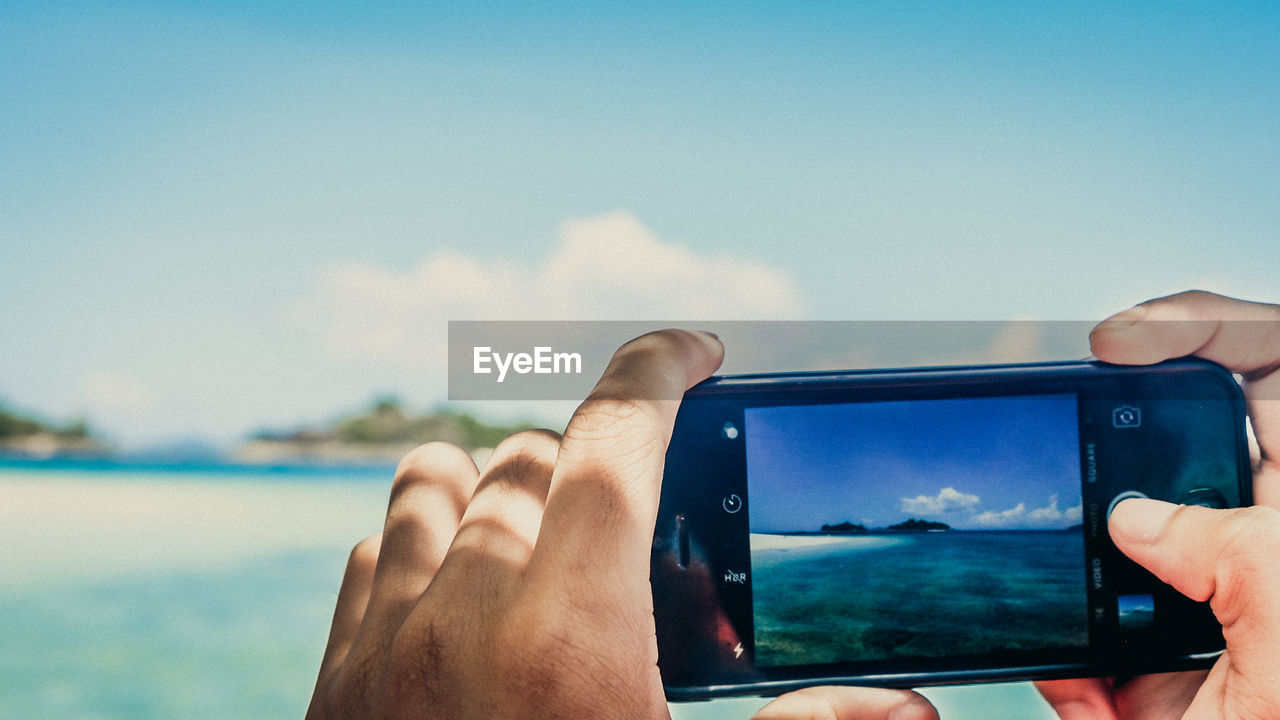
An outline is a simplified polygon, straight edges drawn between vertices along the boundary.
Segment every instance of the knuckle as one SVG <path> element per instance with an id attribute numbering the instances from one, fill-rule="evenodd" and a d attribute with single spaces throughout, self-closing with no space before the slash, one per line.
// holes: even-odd
<path id="1" fill-rule="evenodd" d="M 648 431 L 644 423 L 626 421 L 629 413 L 644 412 L 634 405 L 604 409 L 599 416 L 595 410 L 586 410 L 587 414 L 572 421 L 565 434 L 567 441 L 558 458 L 558 463 L 563 469 L 563 482 L 576 484 L 584 492 L 593 488 L 612 497 L 618 493 L 629 494 L 637 481 L 643 480 L 651 469 L 661 467 L 666 447 L 666 436 Z"/>
<path id="2" fill-rule="evenodd" d="M 462 449 L 452 444 L 440 442 L 432 442 L 414 448 L 402 458 L 396 470 L 392 488 L 392 500 L 410 487 L 427 484 L 452 482 L 453 478 L 466 477 L 475 474 L 475 466 L 470 456 Z"/>
<path id="3" fill-rule="evenodd" d="M 499 446 L 510 443 L 520 447 L 535 446 L 558 445 L 560 437 L 558 433 L 544 428 L 534 428 L 520 431 L 508 436 Z"/>
<path id="4" fill-rule="evenodd" d="M 328 684 L 321 699 L 329 717 L 358 717 L 358 708 L 370 705 L 375 701 L 375 688 L 382 671 L 382 656 L 375 650 L 355 648 Z"/>
<path id="5" fill-rule="evenodd" d="M 1280 552 L 1280 511 L 1266 506 L 1252 506 L 1231 511 L 1224 517 L 1219 530 L 1219 545 L 1225 553 L 1236 559 L 1246 560 L 1250 564 L 1268 561 Z"/>
<path id="6" fill-rule="evenodd" d="M 421 703 L 423 693 L 443 683 L 449 684 L 450 674 L 454 671 L 456 648 L 445 623 L 430 620 L 404 626 L 391 640 L 386 664 L 385 689 L 392 699 L 391 704 L 403 706 Z"/>
<path id="7" fill-rule="evenodd" d="M 1275 558 L 1280 555 L 1280 511 L 1264 506 L 1254 506 L 1233 510 L 1224 516 L 1218 530 L 1216 540 L 1218 551 L 1215 567 L 1212 603 L 1221 621 L 1229 623 L 1260 586 L 1271 583 L 1276 573 L 1273 567 Z"/>
<path id="8" fill-rule="evenodd" d="M 536 486 L 549 480 L 555 466 L 559 450 L 559 435 L 550 431 L 529 430 L 517 433 L 503 440 L 496 449 L 485 469 L 482 485 L 511 489 L 532 485 Z"/>
<path id="9" fill-rule="evenodd" d="M 448 531 L 444 512 L 425 512 L 406 503 L 392 503 L 384 522 L 384 532 L 389 550 L 399 552 L 408 547 L 418 547 L 426 544 L 439 542 Z M 423 565 L 418 569 L 433 571 L 438 569 L 439 557 L 432 562 Z"/>
<path id="10" fill-rule="evenodd" d="M 635 420 L 635 416 L 646 412 L 640 405 L 630 400 L 603 400 L 604 405 L 585 406 L 571 422 L 565 434 L 566 438 L 574 441 L 565 445 L 557 460 L 567 468 L 566 473 L 579 481 L 595 485 L 611 486 L 642 473 L 647 468 L 655 464 L 660 465 L 666 449 L 666 436 L 649 431 L 650 423 Z"/>
<path id="11" fill-rule="evenodd" d="M 353 569 L 360 570 L 371 570 L 376 566 L 380 552 L 382 536 L 380 533 L 365 538 L 355 545 L 349 555 L 348 566 Z"/>
<path id="12" fill-rule="evenodd" d="M 525 430 L 511 435 L 501 441 L 495 449 L 490 462 L 505 465 L 512 465 L 520 468 L 550 464 L 554 462 L 555 455 L 558 450 L 560 435 L 549 430 Z"/>
<path id="13" fill-rule="evenodd" d="M 429 599 L 425 595 L 415 610 L 393 636 L 389 650 L 393 664 L 416 667 L 425 672 L 432 673 L 446 672 L 464 660 L 468 649 L 478 647 L 483 644 L 482 632 L 487 628 L 476 616 L 475 605 L 457 602 L 457 597 L 436 597 Z"/>
<path id="14" fill-rule="evenodd" d="M 617 393 L 594 393 L 577 408 L 566 430 L 566 437 L 571 435 L 593 439 L 604 437 L 625 437 L 643 429 L 650 413 L 645 404 L 631 396 Z"/>
<path id="15" fill-rule="evenodd" d="M 687 331 L 676 329 L 664 329 L 646 333 L 624 343 L 618 350 L 618 354 L 624 354 L 638 353 L 642 354 L 670 352 L 687 342 L 689 334 Z"/>
<path id="16" fill-rule="evenodd" d="M 474 467 L 469 454 L 458 446 L 444 442 L 429 442 L 410 450 L 400 462 L 396 472 L 396 477 L 440 470 L 456 470 Z"/>
<path id="17" fill-rule="evenodd" d="M 614 354 L 614 360 L 625 366 L 641 365 L 650 368 L 660 368 L 673 364 L 669 361 L 687 356 L 699 346 L 700 342 L 694 334 L 688 331 L 677 329 L 665 329 L 642 335 L 623 344 Z"/>

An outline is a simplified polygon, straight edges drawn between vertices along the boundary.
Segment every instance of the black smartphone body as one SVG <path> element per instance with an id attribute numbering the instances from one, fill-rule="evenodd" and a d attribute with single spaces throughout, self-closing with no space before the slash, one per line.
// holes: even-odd
<path id="1" fill-rule="evenodd" d="M 921 685 L 1172 671 L 1209 666 L 1223 648 L 1222 630 L 1206 604 L 1190 601 L 1118 552 L 1106 532 L 1109 510 L 1124 497 L 1141 496 L 1217 508 L 1251 504 L 1251 476 L 1240 386 L 1226 370 L 1206 361 L 1184 359 L 1138 368 L 1087 362 L 714 377 L 685 393 L 668 453 L 651 566 L 661 672 L 669 699 L 699 699 L 725 695 L 770 695 L 813 684 Z"/>

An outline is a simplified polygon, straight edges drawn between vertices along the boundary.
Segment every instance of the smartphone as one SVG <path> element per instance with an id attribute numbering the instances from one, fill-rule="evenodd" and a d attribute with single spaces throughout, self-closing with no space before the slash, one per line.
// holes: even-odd
<path id="1" fill-rule="evenodd" d="M 701 699 L 726 695 L 771 695 L 814 684 L 864 684 L 895 687 L 1099 675 L 1118 676 L 1208 667 L 1224 648 L 1220 626 L 1206 604 L 1190 601 L 1117 551 L 1106 532 L 1109 510 L 1124 497 L 1145 497 L 1222 508 L 1251 503 L 1251 478 L 1241 388 L 1229 372 L 1207 361 L 1185 359 L 1139 367 L 1083 362 L 714 377 L 690 389 L 683 399 L 669 448 L 653 547 L 651 576 L 661 672 L 669 699 Z"/>

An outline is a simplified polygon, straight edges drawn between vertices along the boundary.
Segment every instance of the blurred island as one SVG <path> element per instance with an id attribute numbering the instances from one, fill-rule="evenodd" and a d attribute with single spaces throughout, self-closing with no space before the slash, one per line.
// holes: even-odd
<path id="1" fill-rule="evenodd" d="M 0 406 L 0 454 L 34 458 L 46 458 L 56 456 L 99 457 L 111 454 L 110 446 L 93 435 L 86 421 L 75 420 L 60 426 Z"/>
<path id="2" fill-rule="evenodd" d="M 889 526 L 887 530 L 902 532 L 919 532 L 942 531 L 952 530 L 950 526 L 944 523 L 924 520 L 909 519 L 904 522 Z"/>
<path id="3" fill-rule="evenodd" d="M 869 530 L 864 525 L 851 523 L 847 521 L 833 525 L 829 524 L 821 525 L 821 532 L 825 533 L 846 534 L 866 533 Z"/>
<path id="4" fill-rule="evenodd" d="M 467 413 L 441 409 L 424 414 L 408 413 L 395 398 L 381 398 L 369 408 L 325 424 L 289 430 L 266 429 L 256 432 L 247 440 L 232 448 L 212 446 L 198 437 L 142 449 L 122 451 L 96 433 L 85 420 L 76 420 L 60 425 L 0 405 L 0 457 L 25 461 L 65 460 L 174 465 L 198 465 L 331 466 L 393 466 L 411 449 L 426 442 L 441 441 L 459 445 L 481 464 L 495 445 L 506 436 L 535 426 L 526 422 L 504 424 L 485 422 Z"/>
<path id="5" fill-rule="evenodd" d="M 893 532 L 920 532 L 943 531 L 951 530 L 950 526 L 944 523 L 917 519 L 910 519 L 897 524 L 888 526 L 884 531 Z M 859 534 L 871 532 L 868 528 L 863 525 L 846 521 L 836 524 L 822 524 L 820 532 L 824 534 Z"/>
<path id="6" fill-rule="evenodd" d="M 482 421 L 466 413 L 444 410 L 417 416 L 406 412 L 395 398 L 377 400 L 369 410 L 339 420 L 331 426 L 288 431 L 264 430 L 255 433 L 251 439 L 234 450 L 230 459 L 236 463 L 282 465 L 305 464 L 341 465 L 394 464 L 411 449 L 426 442 L 441 441 L 455 444 L 472 454 L 479 461 L 507 435 L 534 427 L 531 423 L 495 424 Z"/>

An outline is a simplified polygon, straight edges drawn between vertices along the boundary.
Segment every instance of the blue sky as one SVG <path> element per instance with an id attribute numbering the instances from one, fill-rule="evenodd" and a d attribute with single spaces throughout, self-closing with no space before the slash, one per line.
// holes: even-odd
<path id="1" fill-rule="evenodd" d="M 871 529 L 888 527 L 911 518 L 942 522 L 958 529 L 1059 529 L 1081 524 L 1079 453 L 1075 395 L 1049 395 L 751 408 L 747 410 L 744 424 L 750 521 L 753 532 L 817 531 L 823 524 L 856 523 Z"/>
<path id="2" fill-rule="evenodd" d="M 189 3 L 18 3 L 0 9 L 0 303 L 0 401 L 58 419 L 82 415 L 127 444 L 196 435 L 228 442 L 259 426 L 315 422 L 388 391 L 424 407 L 444 395 L 437 353 L 446 320 L 494 316 L 875 319 L 1099 318 L 1136 301 L 1193 286 L 1274 302 L 1280 251 L 1280 86 L 1280 10 L 1274 4 L 1069 6 L 1016 3 L 808 5 L 657 3 L 605 9 L 552 5 Z"/>

